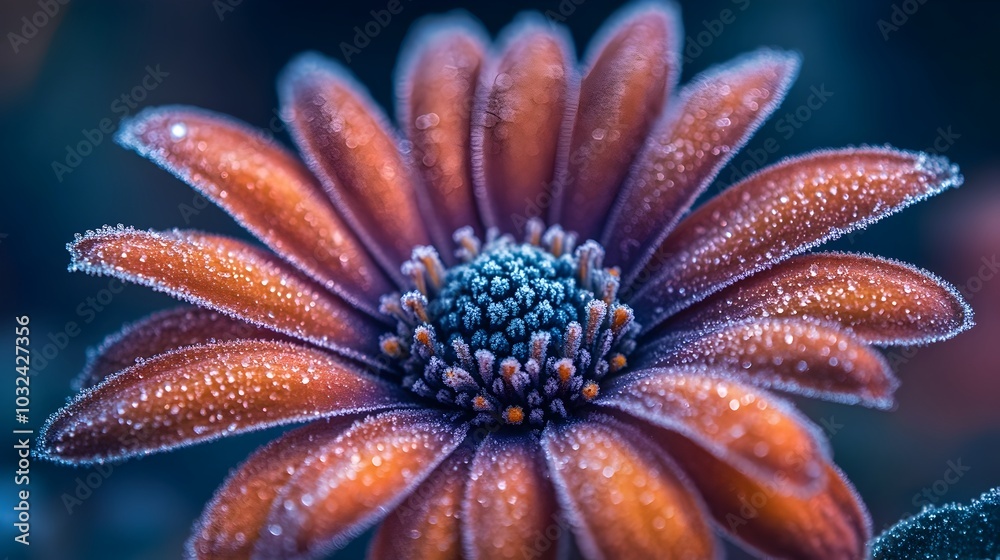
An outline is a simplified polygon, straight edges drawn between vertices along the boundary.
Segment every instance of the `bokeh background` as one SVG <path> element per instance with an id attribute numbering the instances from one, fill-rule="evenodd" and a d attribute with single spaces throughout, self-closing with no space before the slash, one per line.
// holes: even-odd
<path id="1" fill-rule="evenodd" d="M 962 167 L 966 184 L 832 245 L 835 249 L 871 252 L 905 260 L 936 272 L 962 289 L 975 309 L 978 327 L 951 341 L 926 348 L 887 350 L 903 382 L 893 413 L 802 401 L 802 408 L 827 430 L 836 458 L 866 500 L 877 532 L 926 503 L 965 501 L 1000 483 L 1000 272 L 987 265 L 1000 255 L 1000 119 L 996 110 L 1000 76 L 997 3 L 934 0 L 782 1 L 748 0 L 681 0 L 686 37 L 684 81 L 710 66 L 762 45 L 801 51 L 805 64 L 787 99 L 747 148 L 758 151 L 769 138 L 778 143 L 778 152 L 756 160 L 745 152 L 723 171 L 714 192 L 763 164 L 819 147 L 885 143 L 944 154 Z M 36 428 L 71 394 L 70 381 L 83 365 L 86 349 L 126 322 L 174 304 L 169 298 L 132 285 L 114 294 L 107 279 L 68 274 L 65 245 L 78 231 L 119 222 L 145 228 L 188 227 L 247 237 L 221 210 L 199 204 L 192 190 L 141 158 L 88 131 L 152 105 L 191 104 L 226 113 L 263 127 L 276 122 L 275 76 L 295 53 L 314 49 L 344 62 L 342 49 L 387 1 L 325 2 L 228 0 L 168 1 L 5 0 L 0 7 L 2 77 L 0 81 L 0 186 L 0 295 L 0 355 L 12 356 L 14 316 L 30 314 L 35 354 L 52 344 L 32 375 L 31 427 Z M 244 436 L 117 465 L 106 471 L 31 463 L 31 546 L 13 544 L 14 460 L 12 435 L 0 436 L 0 555 L 12 558 L 177 559 L 194 518 L 230 469 L 275 433 Z M 397 52 L 410 24 L 424 15 L 463 7 L 480 19 L 493 35 L 520 10 L 536 9 L 566 23 L 581 51 L 602 21 L 620 5 L 598 0 L 508 0 L 488 3 L 401 0 L 403 8 L 347 65 L 385 107 L 393 107 L 393 73 Z M 0 386 L 0 423 L 7 435 L 13 427 L 13 364 L 4 364 Z M 70 171 L 55 172 L 53 162 L 67 164 L 67 150 L 85 141 L 93 147 Z M 119 99 L 141 84 L 151 67 L 163 78 L 128 105 Z M 362 540 L 336 556 L 350 559 L 364 553 Z M 62 337 L 68 320 L 82 325 L 78 335 Z M 59 6 L 54 16 L 36 16 L 46 4 Z M 22 18 L 46 22 L 32 34 Z M 778 126 L 792 113 L 801 127 Z M 80 485 L 89 477 L 95 488 Z"/>

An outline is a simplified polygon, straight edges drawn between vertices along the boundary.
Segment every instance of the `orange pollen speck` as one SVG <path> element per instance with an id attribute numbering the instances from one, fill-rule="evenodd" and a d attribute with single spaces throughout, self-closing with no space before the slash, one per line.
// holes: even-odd
<path id="1" fill-rule="evenodd" d="M 517 373 L 518 369 L 517 364 L 505 363 L 501 365 L 501 374 L 505 380 L 510 381 L 513 376 Z"/>
<path id="2" fill-rule="evenodd" d="M 387 355 L 391 357 L 398 357 L 402 355 L 401 348 L 398 340 L 392 339 L 387 339 L 381 342 L 381 347 L 382 351 Z"/>
<path id="3" fill-rule="evenodd" d="M 590 401 L 597 397 L 599 393 L 599 385 L 592 381 L 588 382 L 582 387 L 581 392 L 582 396 L 588 401 Z"/>
<path id="4" fill-rule="evenodd" d="M 509 424 L 517 425 L 522 423 L 524 419 L 524 412 L 520 406 L 510 406 L 504 411 L 503 416 L 504 420 Z"/>
<path id="5" fill-rule="evenodd" d="M 612 322 L 612 329 L 617 330 L 621 329 L 626 323 L 629 319 L 630 315 L 627 309 L 619 307 L 615 310 Z"/>
<path id="6" fill-rule="evenodd" d="M 557 371 L 559 378 L 562 383 L 568 383 L 570 379 L 575 372 L 575 368 L 573 364 L 567 361 L 560 361 L 557 367 Z"/>
<path id="7" fill-rule="evenodd" d="M 415 337 L 418 342 L 423 345 L 430 345 L 431 342 L 429 333 L 425 330 L 419 330 L 415 333 Z"/>
<path id="8" fill-rule="evenodd" d="M 474 397 L 472 402 L 474 410 L 481 412 L 487 411 L 491 409 L 490 403 L 486 398 L 481 395 L 476 395 L 478 396 Z"/>
<path id="9" fill-rule="evenodd" d="M 616 353 L 609 358 L 609 364 L 611 372 L 615 372 L 619 371 L 624 368 L 627 364 L 627 360 L 625 356 L 620 353 Z"/>

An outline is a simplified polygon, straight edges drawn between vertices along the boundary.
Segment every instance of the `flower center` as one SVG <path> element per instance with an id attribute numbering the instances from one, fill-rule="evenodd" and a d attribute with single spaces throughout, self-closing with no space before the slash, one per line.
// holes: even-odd
<path id="1" fill-rule="evenodd" d="M 447 270 L 432 247 L 417 247 L 401 271 L 412 280 L 415 289 L 403 295 L 393 294 L 382 298 L 382 311 L 397 319 L 397 333 L 382 336 L 381 351 L 402 367 L 403 385 L 420 395 L 450 407 L 469 412 L 478 422 L 501 422 L 512 425 L 542 426 L 548 419 L 565 418 L 573 409 L 596 398 L 603 378 L 624 368 L 638 330 L 631 308 L 617 301 L 618 270 L 602 268 L 603 248 L 592 240 L 575 247 L 575 236 L 554 225 L 546 231 L 539 220 L 531 220 L 523 244 L 491 232 L 484 245 L 468 227 L 454 233 L 463 263 Z"/>

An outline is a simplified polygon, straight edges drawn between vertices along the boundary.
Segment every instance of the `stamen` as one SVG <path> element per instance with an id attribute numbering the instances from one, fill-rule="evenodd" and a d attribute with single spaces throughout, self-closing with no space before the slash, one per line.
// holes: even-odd
<path id="1" fill-rule="evenodd" d="M 488 386 L 492 383 L 493 379 L 494 355 L 487 350 L 477 350 L 475 353 L 476 360 L 478 364 L 478 370 L 481 378 L 485 385 Z"/>
<path id="2" fill-rule="evenodd" d="M 503 420 L 509 424 L 516 425 L 523 423 L 524 418 L 524 410 L 519 406 L 508 406 L 503 413 Z"/>
<path id="3" fill-rule="evenodd" d="M 481 395 L 476 395 L 472 400 L 472 405 L 474 410 L 478 412 L 486 412 L 494 410 L 494 409 L 491 403 L 485 396 Z"/>
<path id="4" fill-rule="evenodd" d="M 620 371 L 627 366 L 627 360 L 625 355 L 621 353 L 613 353 L 608 360 L 610 371 L 613 373 Z"/>
<path id="5" fill-rule="evenodd" d="M 426 308 L 427 308 L 428 302 L 426 298 L 422 293 L 411 291 L 401 297 L 401 302 L 405 309 L 409 310 L 421 323 L 428 323 L 429 319 Z"/>
<path id="6" fill-rule="evenodd" d="M 568 358 L 564 358 L 555 362 L 554 368 L 561 383 L 566 384 L 569 382 L 574 373 L 576 373 L 576 368 L 574 365 L 572 360 Z"/>
<path id="7" fill-rule="evenodd" d="M 534 428 L 542 428 L 547 420 L 567 417 L 576 408 L 597 398 L 602 380 L 625 369 L 639 329 L 631 309 L 617 301 L 620 284 L 619 270 L 601 268 L 605 250 L 593 240 L 576 247 L 576 235 L 557 226 L 545 229 L 542 221 L 534 217 L 526 223 L 523 243 L 489 228 L 482 243 L 471 228 L 463 228 L 453 234 L 458 247 L 456 254 L 464 263 L 447 270 L 434 247 L 417 246 L 402 268 L 414 289 L 382 299 L 380 309 L 397 320 L 397 329 L 379 338 L 381 352 L 399 364 L 401 385 L 421 396 L 466 412 L 471 422 L 483 424 L 500 420 L 510 425 L 530 424 Z"/>
<path id="8" fill-rule="evenodd" d="M 558 417 L 563 419 L 567 417 L 567 412 L 564 404 L 561 399 L 554 399 L 550 404 L 550 411 Z"/>
<path id="9" fill-rule="evenodd" d="M 607 305 L 610 306 L 616 301 L 618 292 L 620 285 L 620 280 L 618 276 L 609 273 L 605 273 L 602 301 Z"/>
<path id="10" fill-rule="evenodd" d="M 425 296 L 429 295 L 425 277 L 426 273 L 426 268 L 422 263 L 411 260 L 403 263 L 401 270 L 402 274 L 410 278 L 419 293 Z"/>
<path id="11" fill-rule="evenodd" d="M 531 358 L 539 364 L 544 363 L 548 346 L 551 338 L 550 334 L 547 332 L 536 332 L 532 334 L 531 341 Z"/>
<path id="12" fill-rule="evenodd" d="M 597 333 L 606 316 L 607 310 L 607 306 L 603 301 L 597 300 L 592 300 L 586 305 L 587 317 L 586 345 L 590 346 L 593 344 Z"/>
<path id="13" fill-rule="evenodd" d="M 446 369 L 442 378 L 444 384 L 457 391 L 464 391 L 469 390 L 474 391 L 478 389 L 479 385 L 475 380 L 468 372 L 461 368 L 451 367 Z"/>
<path id="14" fill-rule="evenodd" d="M 435 334 L 433 328 L 421 325 L 414 330 L 414 340 L 416 344 L 416 348 L 419 355 L 424 359 L 428 359 L 435 354 Z"/>
<path id="15" fill-rule="evenodd" d="M 453 240 L 461 247 L 456 251 L 456 255 L 465 262 L 473 261 L 479 254 L 481 246 L 479 239 L 476 236 L 472 227 L 466 226 L 455 231 L 453 235 Z"/>
<path id="16" fill-rule="evenodd" d="M 543 410 L 537 408 L 533 409 L 529 415 L 529 421 L 532 425 L 541 426 L 544 422 L 544 414 Z"/>
<path id="17" fill-rule="evenodd" d="M 560 226 L 556 225 L 549 228 L 543 236 L 542 241 L 551 253 L 556 257 L 561 257 L 566 247 L 565 246 L 566 235 Z"/>
<path id="18" fill-rule="evenodd" d="M 538 247 L 541 243 L 544 230 L 544 224 L 539 218 L 535 217 L 529 219 L 525 225 L 525 242 L 530 245 Z"/>
<path id="19" fill-rule="evenodd" d="M 437 252 L 432 247 L 420 246 L 413 249 L 412 258 L 420 262 L 424 267 L 428 282 L 434 293 L 439 292 L 444 282 L 445 270 L 444 266 Z"/>
<path id="20" fill-rule="evenodd" d="M 474 368 L 470 347 L 464 341 L 460 335 L 452 341 L 452 346 L 462 367 L 468 370 L 473 370 Z"/>
<path id="21" fill-rule="evenodd" d="M 615 304 L 611 309 L 611 321 L 610 328 L 617 339 L 631 324 L 634 318 L 634 314 L 630 307 L 619 304 Z"/>
<path id="22" fill-rule="evenodd" d="M 575 359 L 578 353 L 582 340 L 582 327 L 579 323 L 574 321 L 567 326 L 564 339 L 565 340 L 563 354 L 565 358 Z"/>
<path id="23" fill-rule="evenodd" d="M 576 250 L 576 255 L 578 271 L 577 278 L 581 285 L 588 289 L 592 288 L 591 283 L 591 278 L 592 272 L 601 268 L 604 255 L 604 251 L 602 247 L 592 240 L 588 240 Z"/>
<path id="24" fill-rule="evenodd" d="M 398 359 L 404 357 L 405 348 L 402 339 L 395 335 L 387 334 L 380 337 L 380 347 L 383 353 L 390 357 Z"/>
<path id="25" fill-rule="evenodd" d="M 509 382 L 512 382 L 513 377 L 520 371 L 521 365 L 515 358 L 511 357 L 503 360 L 500 364 L 500 371 L 503 378 Z"/>
<path id="26" fill-rule="evenodd" d="M 401 305 L 399 293 L 393 293 L 380 297 L 380 303 L 379 310 L 384 314 L 394 317 L 399 321 L 407 323 L 411 320 L 406 314 Z"/>

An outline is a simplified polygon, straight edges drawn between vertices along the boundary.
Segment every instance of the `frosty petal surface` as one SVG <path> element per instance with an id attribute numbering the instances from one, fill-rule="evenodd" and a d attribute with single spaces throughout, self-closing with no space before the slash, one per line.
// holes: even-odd
<path id="1" fill-rule="evenodd" d="M 454 424 L 435 411 L 401 410 L 368 417 L 358 422 L 330 444 L 316 448 L 283 488 L 274 503 L 267 522 L 267 527 L 254 552 L 261 558 L 314 558 L 341 546 L 381 519 L 427 477 L 464 440 L 465 428 Z"/>
<path id="2" fill-rule="evenodd" d="M 162 354 L 131 367 L 82 393 L 50 419 L 42 441 L 49 457 L 70 462 L 91 462 L 124 458 L 131 455 L 149 453 L 270 426 L 321 417 L 410 405 L 411 399 L 398 387 L 360 373 L 357 366 L 338 360 L 322 351 L 282 342 L 238 341 L 188 347 Z"/>
<path id="3" fill-rule="evenodd" d="M 461 531 L 461 505 L 474 451 L 471 446 L 462 446 L 454 451 L 409 497 L 387 516 L 375 535 L 370 552 L 370 557 L 375 560 L 462 560 Z"/>
<path id="4" fill-rule="evenodd" d="M 281 489 L 315 451 L 329 445 L 355 422 L 355 416 L 319 420 L 286 434 L 257 451 L 235 470 L 211 500 L 194 528 L 194 535 L 187 545 L 188 557 L 200 559 L 249 559 L 262 532 L 267 530 L 265 525 L 273 503 Z"/>
<path id="5" fill-rule="evenodd" d="M 461 227 L 470 226 L 479 234 L 483 232 L 477 212 L 471 173 L 470 137 L 472 108 L 485 50 L 483 31 L 463 18 L 455 16 L 425 23 L 406 40 L 415 52 L 406 59 L 398 88 L 398 117 L 402 127 L 413 144 L 412 162 L 426 184 L 428 197 L 432 207 L 438 247 L 455 246 L 450 234 Z M 442 256 L 450 261 L 452 252 L 444 250 Z"/>
<path id="6" fill-rule="evenodd" d="M 281 79 L 280 95 L 282 105 L 289 117 L 293 136 L 311 169 L 319 178 L 340 212 L 390 273 L 396 274 L 400 263 L 408 257 L 413 246 L 427 244 L 431 241 L 421 216 L 423 200 L 381 111 L 368 97 L 361 86 L 355 83 L 339 65 L 316 54 L 305 54 L 293 61 Z"/>
<path id="7" fill-rule="evenodd" d="M 786 491 L 805 493 L 815 490 L 823 481 L 825 474 L 823 469 L 828 453 L 820 436 L 808 421 L 788 406 L 765 391 L 734 381 L 701 373 L 706 369 L 693 367 L 644 369 L 615 382 L 597 402 L 601 405 L 618 409 L 658 426 L 683 434 L 716 456 L 742 470 L 781 486 Z"/>
<path id="8" fill-rule="evenodd" d="M 807 498 L 779 492 L 768 486 L 767 481 L 755 479 L 717 459 L 683 437 L 664 431 L 658 436 L 664 447 L 680 465 L 694 483 L 719 527 L 731 534 L 736 540 L 756 550 L 765 557 L 811 560 L 853 560 L 866 557 L 866 544 L 871 535 L 870 519 L 855 490 L 839 471 L 830 464 L 823 464 L 825 484 L 821 490 Z"/>
<path id="9" fill-rule="evenodd" d="M 830 321 L 851 329 L 862 340 L 877 344 L 918 344 L 951 337 L 972 325 L 972 311 L 953 287 L 927 272 L 902 263 L 864 255 L 822 253 L 797 256 L 739 282 L 668 320 L 663 328 L 673 330 L 697 328 L 755 317 L 793 317 Z"/>
<path id="10" fill-rule="evenodd" d="M 553 215 L 553 220 L 586 239 L 599 237 L 610 207 L 638 151 L 661 111 L 679 72 L 680 31 L 678 13 L 659 4 L 650 4 L 638 10 L 628 10 L 627 17 L 608 23 L 602 33 L 608 37 L 599 42 L 580 84 L 580 100 L 571 139 L 563 207 Z"/>
<path id="11" fill-rule="evenodd" d="M 531 20 L 506 30 L 505 48 L 484 72 L 480 83 L 472 121 L 473 172 L 481 213 L 487 226 L 497 226 L 502 233 L 521 233 L 526 220 L 551 206 L 559 161 L 567 142 L 567 121 L 572 89 L 576 87 L 572 55 L 564 38 L 542 21 Z"/>
<path id="12" fill-rule="evenodd" d="M 178 176 L 235 217 L 241 224 L 278 254 L 330 289 L 372 313 L 378 312 L 371 303 L 391 285 L 353 233 L 339 217 L 312 175 L 296 158 L 259 132 L 227 118 L 193 108 L 169 107 L 145 111 L 124 125 L 117 139 Z"/>
<path id="13" fill-rule="evenodd" d="M 707 203 L 681 222 L 657 249 L 639 277 L 628 290 L 636 294 L 632 302 L 647 329 L 652 328 L 664 318 L 722 288 L 817 244 L 873 222 L 917 201 L 961 182 L 957 169 L 942 158 L 923 154 L 873 148 L 862 148 L 819 152 L 785 161 L 755 174 Z"/>
<path id="14" fill-rule="evenodd" d="M 610 263 L 623 266 L 626 278 L 631 279 L 636 269 L 644 264 L 650 250 L 656 247 L 724 166 L 783 99 L 799 67 L 798 57 L 788 53 L 762 50 L 701 74 L 683 88 L 662 122 L 652 134 L 633 168 L 611 213 L 603 238 Z"/>
<path id="15" fill-rule="evenodd" d="M 665 461 L 662 454 L 651 450 L 648 442 L 641 441 L 642 436 L 613 423 L 594 420 L 547 428 L 543 436 L 543 442 L 562 501 L 572 524 L 580 547 L 588 558 L 711 558 L 717 556 L 712 530 L 702 515 L 702 507 L 689 485 L 678 476 Z"/>
<path id="16" fill-rule="evenodd" d="M 520 559 L 528 556 L 546 559 L 557 558 L 561 530 L 553 490 L 546 474 L 545 461 L 536 438 L 530 435 L 511 435 L 499 433 L 488 435 L 479 447 L 472 464 L 462 512 L 464 528 L 463 537 L 467 557 L 476 560 Z"/>
<path id="17" fill-rule="evenodd" d="M 156 313 L 124 327 L 118 332 L 107 337 L 93 353 L 83 371 L 75 382 L 78 388 L 90 388 L 110 375 L 158 354 L 184 346 L 241 339 L 286 340 L 290 338 L 274 331 L 232 318 L 208 309 L 188 307 L 182 307 Z"/>
<path id="18" fill-rule="evenodd" d="M 755 385 L 853 404 L 887 408 L 893 405 L 892 395 L 898 384 L 884 358 L 849 332 L 832 324 L 820 324 L 803 320 L 780 319 L 753 319 L 688 337 L 675 335 L 676 344 L 666 341 L 650 344 L 651 352 L 636 361 L 637 368 L 646 365 L 665 366 L 700 365 L 712 370 L 728 372 L 736 378 Z"/>
<path id="19" fill-rule="evenodd" d="M 204 234 L 176 231 L 158 233 L 127 228 L 106 228 L 81 237 L 69 245 L 72 258 L 71 269 L 121 278 L 165 292 L 179 299 L 222 312 L 230 316 L 320 345 L 379 367 L 379 363 L 366 356 L 378 354 L 377 339 L 381 333 L 377 323 L 335 296 L 326 292 L 287 265 L 253 247 L 232 239 Z"/>

